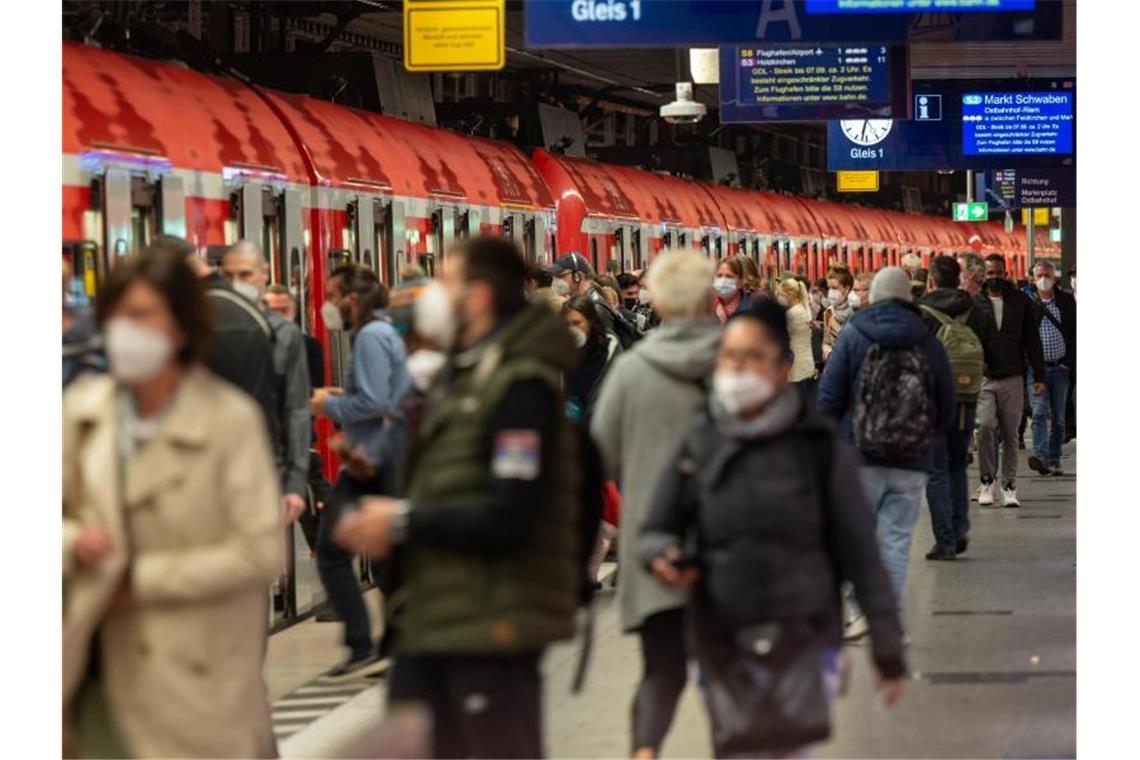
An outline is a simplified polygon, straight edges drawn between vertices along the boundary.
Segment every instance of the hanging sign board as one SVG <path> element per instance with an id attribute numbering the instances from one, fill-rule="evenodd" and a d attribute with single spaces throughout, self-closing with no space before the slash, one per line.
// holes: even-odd
<path id="1" fill-rule="evenodd" d="M 837 176 L 837 188 L 839 192 L 877 192 L 879 188 L 879 171 L 838 171 Z"/>
<path id="2" fill-rule="evenodd" d="M 505 64 L 505 0 L 407 0 L 403 3 L 404 67 L 411 72 L 443 72 L 501 70 Z"/>

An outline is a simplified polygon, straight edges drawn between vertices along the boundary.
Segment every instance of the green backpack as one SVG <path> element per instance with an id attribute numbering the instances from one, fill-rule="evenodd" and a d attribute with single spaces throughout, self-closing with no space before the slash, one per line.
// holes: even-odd
<path id="1" fill-rule="evenodd" d="M 920 305 L 921 309 L 935 318 L 941 324 L 935 336 L 946 350 L 954 379 L 957 396 L 960 401 L 975 401 L 979 395 L 985 371 L 984 351 L 980 338 L 966 325 L 972 311 L 972 307 L 954 319 L 941 311 L 927 305 Z"/>

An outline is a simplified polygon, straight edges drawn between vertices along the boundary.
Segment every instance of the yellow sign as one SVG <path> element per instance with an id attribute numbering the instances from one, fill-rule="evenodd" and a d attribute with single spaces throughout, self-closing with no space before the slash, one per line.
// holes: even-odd
<path id="1" fill-rule="evenodd" d="M 505 0 L 406 0 L 403 4 L 404 56 L 405 69 L 412 72 L 501 70 L 505 63 Z"/>
<path id="2" fill-rule="evenodd" d="M 837 176 L 837 189 L 841 192 L 877 192 L 879 188 L 879 171 L 869 170 L 871 171 L 838 171 Z"/>
<path id="3" fill-rule="evenodd" d="M 1046 207 L 1032 208 L 1034 223 L 1037 226 L 1048 226 L 1050 222 L 1049 216 L 1050 214 L 1050 209 Z M 1030 209 L 1022 208 L 1022 226 L 1028 226 L 1029 220 L 1029 213 Z"/>

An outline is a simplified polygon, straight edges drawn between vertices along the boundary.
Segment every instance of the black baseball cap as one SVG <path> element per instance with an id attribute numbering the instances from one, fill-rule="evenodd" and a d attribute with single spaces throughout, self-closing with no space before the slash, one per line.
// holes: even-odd
<path id="1" fill-rule="evenodd" d="M 571 252 L 558 257 L 555 261 L 552 267 L 551 272 L 553 276 L 558 276 L 567 272 L 587 274 L 593 273 L 590 266 L 584 257 L 579 252 Z"/>

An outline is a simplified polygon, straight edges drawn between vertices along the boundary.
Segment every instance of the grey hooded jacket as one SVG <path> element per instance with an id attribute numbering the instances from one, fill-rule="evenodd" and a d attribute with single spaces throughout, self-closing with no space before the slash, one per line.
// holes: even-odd
<path id="1" fill-rule="evenodd" d="M 593 412 L 590 430 L 600 450 L 608 475 L 618 481 L 622 496 L 621 530 L 624 537 L 619 543 L 620 572 L 618 590 L 622 628 L 627 631 L 635 630 L 651 614 L 683 607 L 685 597 L 665 587 L 644 569 L 637 557 L 636 535 L 647 516 L 657 479 L 687 432 L 693 412 L 705 398 L 705 382 L 713 370 L 721 329 L 715 322 L 671 318 L 615 360 L 604 381 Z"/>

